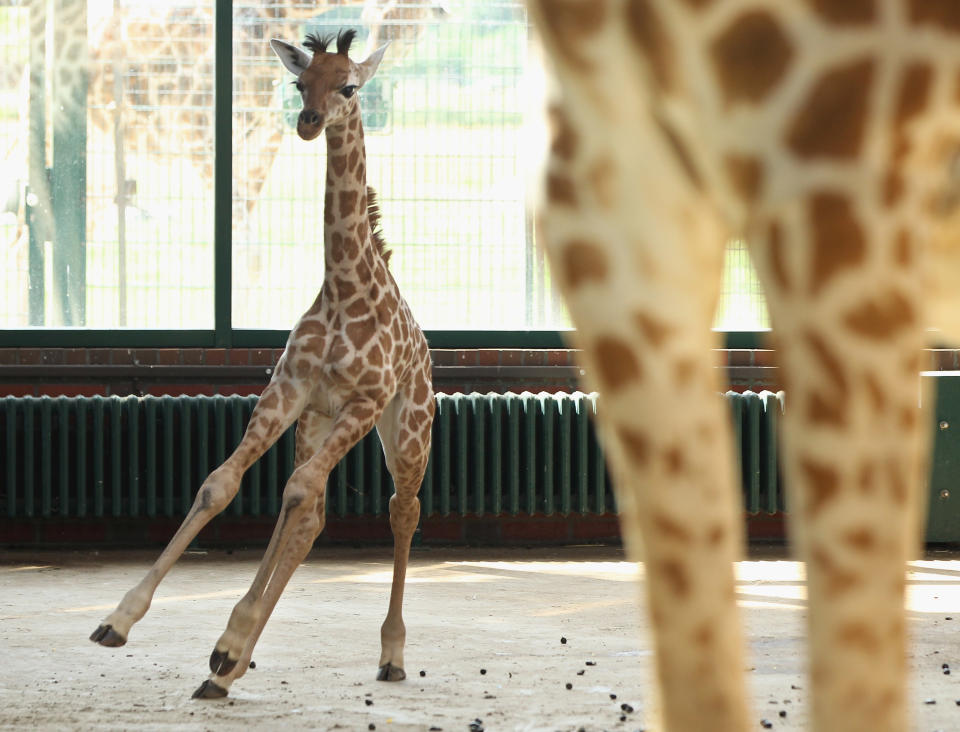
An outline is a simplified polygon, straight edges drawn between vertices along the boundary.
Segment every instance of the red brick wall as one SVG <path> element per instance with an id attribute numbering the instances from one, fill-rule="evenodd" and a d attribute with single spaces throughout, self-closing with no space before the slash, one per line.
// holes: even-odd
<path id="1" fill-rule="evenodd" d="M 0 353 L 0 396 L 168 394 L 259 394 L 268 379 L 267 369 L 276 363 L 284 349 L 220 348 L 1 348 Z M 572 391 L 578 389 L 576 351 L 565 349 L 434 349 L 435 390 L 442 393 L 529 391 Z M 737 391 L 781 388 L 775 366 L 775 351 L 764 349 L 731 349 L 716 351 L 718 366 L 725 369 L 728 388 Z M 960 370 L 960 350 L 952 349 L 928 349 L 927 370 Z M 189 379 L 181 373 L 174 378 L 166 377 L 178 367 L 205 367 L 202 378 Z M 83 366 L 126 367 L 122 375 L 104 375 Z M 66 374 L 51 374 L 58 366 L 74 367 Z"/>

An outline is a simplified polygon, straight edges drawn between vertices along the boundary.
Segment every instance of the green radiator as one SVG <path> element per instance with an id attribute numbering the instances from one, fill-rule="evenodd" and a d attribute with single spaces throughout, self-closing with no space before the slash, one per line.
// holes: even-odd
<path id="1" fill-rule="evenodd" d="M 145 517 L 185 515 L 202 480 L 238 444 L 257 398 L 243 396 L 181 397 L 0 398 L 0 517 Z M 603 455 L 590 420 L 598 405 L 596 394 L 520 394 L 438 395 L 431 460 L 420 495 L 423 515 L 605 514 L 616 510 Z M 782 394 L 727 393 L 740 462 L 746 511 L 776 513 L 785 509 L 777 465 L 777 422 L 782 410 Z M 393 486 L 375 433 L 369 434 L 342 460 L 328 481 L 327 511 L 336 515 L 385 515 Z M 277 514 L 283 486 L 292 469 L 294 454 L 293 427 L 246 473 L 240 493 L 226 511 L 240 517 Z"/>

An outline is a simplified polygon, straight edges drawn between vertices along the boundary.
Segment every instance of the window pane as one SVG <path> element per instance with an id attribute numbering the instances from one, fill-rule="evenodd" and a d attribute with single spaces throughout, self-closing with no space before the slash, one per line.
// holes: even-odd
<path id="1" fill-rule="evenodd" d="M 0 112 L 0 256 L 0 328 L 28 324 L 28 302 L 26 285 L 28 281 L 27 260 L 27 233 L 23 218 L 23 188 L 27 178 L 25 98 L 28 86 L 29 22 L 29 9 L 25 7 L 0 7 Z"/>
<path id="2" fill-rule="evenodd" d="M 0 8 L 0 33 L 5 44 L 0 52 L 13 61 L 17 72 L 0 76 L 0 94 L 11 101 L 0 106 L 0 141 L 13 162 L 3 167 L 4 186 L 24 196 L 28 205 L 18 220 L 29 224 L 15 245 L 4 253 L 15 278 L 5 274 L 0 325 L 7 328 L 26 325 L 157 328 L 213 328 L 213 1 L 184 3 L 135 0 L 62 0 Z"/>
<path id="3" fill-rule="evenodd" d="M 755 331 L 770 328 L 769 318 L 761 285 L 753 266 L 746 244 L 743 240 L 734 240 L 728 244 L 724 263 L 723 284 L 714 327 L 720 330 Z"/>
<path id="4" fill-rule="evenodd" d="M 470 0 L 453 5 L 428 2 L 369 2 L 362 8 L 249 1 L 235 3 L 235 56 L 239 78 L 235 93 L 234 176 L 241 179 L 235 190 L 234 321 L 236 326 L 287 328 L 312 302 L 322 280 L 322 209 L 325 162 L 324 140 L 305 143 L 296 138 L 294 124 L 301 100 L 265 40 L 276 36 L 300 44 L 306 32 L 334 33 L 343 26 L 361 30 L 352 55 L 356 61 L 387 40 L 392 42 L 376 75 L 361 91 L 368 158 L 368 182 L 379 191 L 384 233 L 394 254 L 390 266 L 423 327 L 437 329 L 487 329 L 557 328 L 566 326 L 533 239 L 532 219 L 526 208 L 529 145 L 523 145 L 528 30 L 522 3 Z"/>

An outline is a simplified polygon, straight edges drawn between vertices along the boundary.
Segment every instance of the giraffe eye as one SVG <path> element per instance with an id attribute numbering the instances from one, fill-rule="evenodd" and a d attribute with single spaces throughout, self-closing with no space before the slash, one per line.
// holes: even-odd
<path id="1" fill-rule="evenodd" d="M 302 93 L 304 90 L 304 85 L 298 80 L 294 81 L 294 85 L 298 92 Z"/>
<path id="2" fill-rule="evenodd" d="M 350 98 L 355 92 L 357 87 L 354 85 L 350 85 L 343 87 L 340 91 L 341 95 L 346 98 Z"/>

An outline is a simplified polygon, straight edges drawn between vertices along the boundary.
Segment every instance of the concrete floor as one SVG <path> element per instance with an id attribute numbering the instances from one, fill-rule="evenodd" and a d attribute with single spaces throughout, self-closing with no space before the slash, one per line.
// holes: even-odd
<path id="1" fill-rule="evenodd" d="M 253 656 L 258 666 L 235 684 L 227 700 L 191 701 L 190 693 L 206 676 L 207 658 L 233 607 L 252 579 L 261 552 L 195 553 L 184 556 L 162 585 L 149 613 L 133 630 L 127 646 L 113 650 L 94 645 L 86 638 L 153 561 L 154 553 L 0 553 L 0 730 L 211 729 L 418 730 L 467 731 L 477 718 L 486 730 L 633 730 L 645 727 L 650 652 L 646 625 L 635 605 L 637 570 L 613 547 L 570 547 L 555 549 L 415 549 L 405 605 L 407 681 L 394 684 L 375 682 L 379 629 L 387 603 L 391 562 L 389 547 L 359 550 L 317 549 L 295 574 Z M 749 674 L 758 729 L 765 718 L 779 731 L 806 728 L 803 631 L 804 595 L 801 565 L 767 556 L 740 564 L 740 594 L 751 650 Z M 960 554 L 932 554 L 929 561 L 915 563 L 910 574 L 914 718 L 919 732 L 960 729 Z M 957 670 L 944 676 L 944 662 Z"/>

